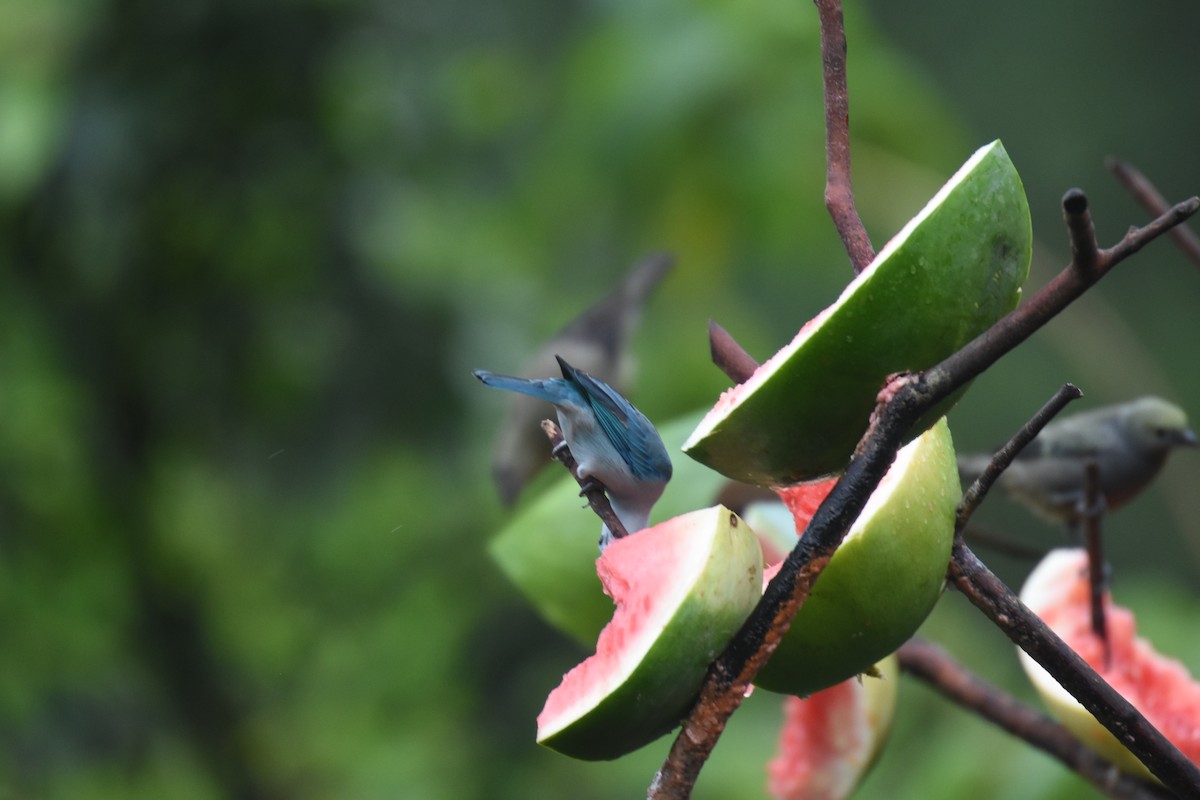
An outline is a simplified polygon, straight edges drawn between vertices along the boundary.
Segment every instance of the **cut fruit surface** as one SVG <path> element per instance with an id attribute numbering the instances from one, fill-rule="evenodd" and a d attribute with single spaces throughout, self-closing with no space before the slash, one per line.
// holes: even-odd
<path id="1" fill-rule="evenodd" d="M 1109 595 L 1104 598 L 1112 660 L 1105 666 L 1102 642 L 1091 629 L 1091 606 L 1087 553 L 1081 548 L 1062 548 L 1049 553 L 1027 579 L 1021 592 L 1020 599 L 1091 666 L 1111 686 L 1139 710 L 1172 743 L 1191 760 L 1200 765 L 1200 687 L 1184 665 L 1157 652 L 1149 642 L 1138 637 L 1133 612 L 1113 604 Z M 1144 777 L 1152 777 L 1142 764 L 1030 656 L 1019 650 L 1020 662 L 1051 713 L 1080 740 L 1116 764 L 1122 770 Z"/>
<path id="2" fill-rule="evenodd" d="M 790 697 L 786 699 L 778 753 L 768 766 L 768 791 L 775 800 L 842 800 L 850 796 L 874 763 L 890 732 L 895 708 L 899 679 L 898 661 L 893 654 L 876 665 L 877 677 L 852 678 L 804 698 Z"/>
<path id="3" fill-rule="evenodd" d="M 1019 177 L 999 140 L 978 150 L 920 212 L 878 254 L 874 261 L 848 285 L 836 302 L 804 326 L 792 341 L 766 362 L 744 383 L 726 391 L 684 444 L 685 453 L 733 479 L 764 486 L 788 485 L 842 471 L 866 427 L 878 393 L 890 374 L 925 369 L 951 354 L 1016 306 L 1029 266 L 1032 243 L 1029 210 Z M 930 414 L 914 432 L 915 436 L 949 409 L 957 395 Z"/>
<path id="4" fill-rule="evenodd" d="M 548 698 L 538 720 L 537 742 L 572 757 L 591 760 L 615 758 L 645 745 L 674 728 L 690 708 L 710 663 L 718 656 L 762 596 L 761 550 L 753 531 L 723 505 L 681 515 L 611 544 L 595 563 L 602 584 L 617 606 L 610 621 L 600 634 L 595 654 L 571 670 Z"/>
<path id="5" fill-rule="evenodd" d="M 552 464 L 560 473 L 557 480 L 539 495 L 529 494 L 529 499 L 520 505 L 509 522 L 489 544 L 489 552 L 507 578 L 521 591 L 545 620 L 580 643 L 591 645 L 612 614 L 612 603 L 603 592 L 594 567 L 601 524 L 592 510 L 582 507 L 578 485 L 562 468 Z M 674 475 L 654 509 L 651 521 L 662 520 L 713 504 L 726 478 L 689 459 L 677 459 Z M 659 431 L 669 451 L 677 449 L 702 414 L 694 413 L 663 426 Z"/>

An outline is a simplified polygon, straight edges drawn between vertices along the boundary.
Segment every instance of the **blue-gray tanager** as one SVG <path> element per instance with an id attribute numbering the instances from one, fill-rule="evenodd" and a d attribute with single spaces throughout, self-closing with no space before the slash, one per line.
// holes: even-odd
<path id="1" fill-rule="evenodd" d="M 1089 460 L 1097 463 L 1098 489 L 1108 509 L 1116 509 L 1128 502 L 1149 484 L 1164 464 L 1171 450 L 1180 446 L 1196 446 L 1200 441 L 1189 427 L 1185 411 L 1157 397 L 1143 397 L 1130 402 L 1068 416 L 1047 425 L 998 479 L 997 485 L 1015 500 L 1049 520 L 1072 523 L 1080 518 L 1080 502 L 1084 495 L 1085 469 Z M 960 477 L 967 482 L 973 481 L 987 465 L 991 455 L 966 455 L 958 458 Z"/>
<path id="2" fill-rule="evenodd" d="M 615 514 L 630 534 L 646 527 L 651 509 L 662 493 L 672 473 L 671 462 L 660 436 L 648 419 L 614 389 L 557 357 L 563 377 L 535 380 L 504 376 L 481 370 L 472 373 L 486 385 L 543 399 L 554 405 L 563 437 L 576 460 L 580 478 L 592 478 L 604 485 Z M 600 541 L 601 551 L 613 540 L 610 531 L 604 525 Z"/>
<path id="3" fill-rule="evenodd" d="M 579 314 L 539 348 L 519 369 L 519 375 L 531 378 L 552 373 L 556 368 L 555 356 L 559 355 L 578 368 L 624 392 L 628 391 L 634 369 L 629 344 L 649 297 L 671 268 L 673 259 L 668 253 L 657 253 L 639 260 L 609 293 Z M 543 403 L 531 398 L 513 396 L 507 407 L 492 451 L 492 473 L 503 503 L 510 506 L 531 477 L 549 462 L 546 439 L 538 424 L 549 412 Z"/>

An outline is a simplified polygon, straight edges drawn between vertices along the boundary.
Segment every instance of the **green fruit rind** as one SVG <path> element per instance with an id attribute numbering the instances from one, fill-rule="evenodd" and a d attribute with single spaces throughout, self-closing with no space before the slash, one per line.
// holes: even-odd
<path id="1" fill-rule="evenodd" d="M 900 669 L 898 656 L 893 653 L 876 663 L 872 673 L 852 680 L 861 680 L 864 689 L 867 723 L 874 735 L 869 751 L 865 769 L 863 771 L 864 776 L 877 761 L 890 736 L 898 698 L 898 690 L 900 679 Z"/>
<path id="2" fill-rule="evenodd" d="M 682 446 L 687 455 L 736 480 L 767 486 L 782 486 L 841 472 L 867 425 L 878 392 L 889 374 L 926 369 L 953 353 L 1017 305 L 1030 262 L 1032 237 L 1029 209 L 1020 178 L 999 139 L 977 151 L 914 218 L 879 252 L 873 262 L 848 285 L 836 302 L 802 328 L 791 343 L 766 362 L 746 382 L 726 392 Z M 913 432 L 917 434 L 953 406 L 957 394 L 925 418 Z"/>
<path id="3" fill-rule="evenodd" d="M 616 603 L 613 619 L 600 634 L 596 653 L 569 672 L 550 696 L 538 720 L 537 742 L 566 755 L 587 760 L 614 759 L 649 743 L 677 726 L 692 704 L 709 665 L 727 645 L 761 597 L 762 557 L 756 535 L 734 514 L 720 505 L 683 515 L 612 543 L 595 563 L 603 584 Z"/>
<path id="4" fill-rule="evenodd" d="M 953 444 L 944 418 L 901 451 L 814 586 L 783 640 L 754 680 L 756 685 L 771 691 L 806 696 L 862 672 L 892 652 L 913 635 L 932 610 L 942 592 L 953 539 L 956 507 L 961 495 Z"/>
<path id="5" fill-rule="evenodd" d="M 612 614 L 612 603 L 602 590 L 594 568 L 601 525 L 597 517 L 580 501 L 578 484 L 558 465 L 549 465 L 561 474 L 547 489 L 520 506 L 511 519 L 489 544 L 490 555 L 508 578 L 547 622 L 582 644 L 591 645 Z M 677 458 L 673 478 L 653 511 L 652 523 L 712 505 L 727 479 L 695 461 Z M 698 411 L 659 428 L 668 451 L 676 451 L 703 413 Z"/>

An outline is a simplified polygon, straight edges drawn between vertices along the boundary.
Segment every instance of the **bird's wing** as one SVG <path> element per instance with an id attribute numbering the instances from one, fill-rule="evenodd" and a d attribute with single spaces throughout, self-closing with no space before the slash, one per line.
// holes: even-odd
<path id="1" fill-rule="evenodd" d="M 1050 425 L 1040 434 L 1019 454 L 1018 459 L 1024 461 L 1052 457 L 1085 459 L 1118 449 L 1123 449 L 1125 445 L 1116 426 L 1106 419 L 1093 414 L 1080 414 Z"/>
<path id="2" fill-rule="evenodd" d="M 575 383 L 590 406 L 602 430 L 629 467 L 632 473 L 639 478 L 664 477 L 659 466 L 655 461 L 652 444 L 648 437 L 657 434 L 652 425 L 636 408 L 609 386 L 585 373 L 570 367 L 564 363 L 565 371 Z"/>

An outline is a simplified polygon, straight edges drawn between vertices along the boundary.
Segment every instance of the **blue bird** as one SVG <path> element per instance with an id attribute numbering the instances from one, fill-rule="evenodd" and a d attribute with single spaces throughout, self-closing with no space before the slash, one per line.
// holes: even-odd
<path id="1" fill-rule="evenodd" d="M 556 356 L 563 377 L 535 380 L 499 375 L 481 369 L 472 373 L 485 385 L 532 396 L 554 404 L 563 437 L 576 460 L 580 478 L 593 478 L 603 484 L 615 514 L 630 534 L 646 527 L 651 509 L 662 493 L 672 474 L 671 462 L 660 436 L 648 419 L 614 389 Z M 599 542 L 602 551 L 614 538 L 605 525 Z"/>
<path id="2" fill-rule="evenodd" d="M 671 269 L 673 258 L 667 253 L 656 253 L 639 260 L 609 293 L 586 309 L 537 349 L 516 375 L 532 377 L 553 373 L 556 368 L 555 359 L 559 354 L 577 368 L 625 393 L 631 387 L 635 368 L 630 342 L 652 293 Z M 544 404 L 528 396 L 513 395 L 507 405 L 492 451 L 493 478 L 504 504 L 511 507 L 529 480 L 550 461 L 545 435 L 538 424 L 548 414 Z"/>

